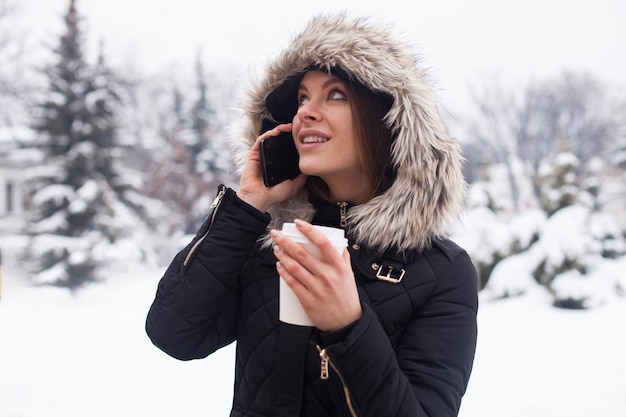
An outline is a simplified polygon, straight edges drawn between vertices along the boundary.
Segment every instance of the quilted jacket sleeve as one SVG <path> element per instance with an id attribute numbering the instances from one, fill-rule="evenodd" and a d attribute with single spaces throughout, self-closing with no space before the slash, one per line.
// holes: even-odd
<path id="1" fill-rule="evenodd" d="M 365 304 L 363 317 L 352 325 L 343 340 L 326 346 L 325 351 L 330 362 L 330 382 L 338 386 L 331 392 L 347 394 L 335 396 L 335 400 L 352 409 L 352 416 L 411 416 L 450 417 L 457 416 L 462 398 L 468 383 L 474 357 L 477 337 L 477 299 L 476 272 L 467 254 L 461 251 L 441 272 L 427 301 L 409 324 L 394 350 L 374 311 Z"/>
<path id="2" fill-rule="evenodd" d="M 238 285 L 239 272 L 257 241 L 269 222 L 269 216 L 261 213 L 239 199 L 233 190 L 222 187 L 214 204 L 213 211 L 190 244 L 175 256 L 159 283 L 155 297 L 146 318 L 146 331 L 153 343 L 167 354 L 182 360 L 202 358 L 235 340 L 235 326 L 239 304 Z"/>

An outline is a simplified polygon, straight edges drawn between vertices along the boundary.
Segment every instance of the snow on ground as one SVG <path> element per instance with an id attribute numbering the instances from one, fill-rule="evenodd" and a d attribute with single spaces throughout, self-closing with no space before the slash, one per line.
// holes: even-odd
<path id="1" fill-rule="evenodd" d="M 473 375 L 461 409 L 460 417 L 494 417 L 591 416 L 614 417 L 626 415 L 626 331 L 624 325 L 626 317 L 626 300 L 617 300 L 592 310 L 562 310 L 550 306 L 552 298 L 538 287 L 523 297 L 481 303 L 479 315 L 479 340 Z"/>
<path id="2" fill-rule="evenodd" d="M 143 328 L 146 313 L 153 297 L 160 271 L 132 268 L 111 278 L 106 285 L 93 285 L 74 297 L 66 290 L 51 288 L 33 289 L 21 283 L 16 276 L 16 270 L 4 269 L 3 297 L 0 301 L 0 417 L 11 417 L 190 416 L 228 416 L 233 377 L 234 349 L 230 346 L 203 361 L 183 362 L 170 358 L 152 345 Z"/>
<path id="3" fill-rule="evenodd" d="M 93 285 L 73 296 L 65 290 L 53 288 L 32 288 L 24 283 L 17 265 L 5 265 L 3 272 L 3 293 L 0 302 L 0 417 L 37 417 L 184 416 L 189 417 L 228 416 L 232 397 L 234 344 L 203 360 L 183 362 L 171 358 L 152 346 L 143 329 L 145 317 L 162 270 L 140 266 L 114 271 L 106 284 Z M 537 288 L 524 296 L 513 299 L 482 302 L 479 315 L 479 341 L 474 372 L 461 409 L 460 417 L 527 417 L 582 416 L 623 417 L 626 413 L 626 299 L 622 298 L 589 311 L 569 311 L 552 308 L 546 294 Z"/>

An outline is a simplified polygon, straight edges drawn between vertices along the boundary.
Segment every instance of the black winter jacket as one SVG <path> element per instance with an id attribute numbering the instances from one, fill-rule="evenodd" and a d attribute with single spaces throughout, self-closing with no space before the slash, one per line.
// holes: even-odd
<path id="1" fill-rule="evenodd" d="M 190 244 L 176 256 L 161 281 L 147 318 L 146 329 L 154 344 L 175 358 L 186 360 L 204 357 L 236 340 L 235 389 L 231 416 L 270 417 L 381 416 L 456 416 L 471 372 L 476 340 L 477 287 L 475 270 L 466 252 L 449 240 L 434 240 L 430 249 L 409 253 L 404 257 L 391 252 L 382 256 L 364 246 L 356 244 L 349 235 L 349 248 L 363 309 L 363 316 L 349 327 L 330 333 L 282 323 L 278 319 L 278 280 L 273 252 L 259 244 L 259 237 L 265 233 L 270 217 L 239 200 L 232 190 L 222 187 L 216 200 L 214 211 Z M 339 211 L 338 205 L 315 202 L 316 214 L 313 223 L 338 227 Z M 401 282 L 393 283 L 377 278 L 377 274 L 397 279 L 403 274 Z M 327 360 L 329 377 L 322 377 L 322 365 Z"/>

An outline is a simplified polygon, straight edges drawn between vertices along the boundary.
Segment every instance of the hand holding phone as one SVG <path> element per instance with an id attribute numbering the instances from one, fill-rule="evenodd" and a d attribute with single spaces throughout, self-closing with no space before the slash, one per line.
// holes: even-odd
<path id="1" fill-rule="evenodd" d="M 276 136 L 267 137 L 260 142 L 260 154 L 263 180 L 266 187 L 272 187 L 286 180 L 294 179 L 300 174 L 299 165 L 299 156 L 296 150 L 291 131 L 283 132 Z"/>

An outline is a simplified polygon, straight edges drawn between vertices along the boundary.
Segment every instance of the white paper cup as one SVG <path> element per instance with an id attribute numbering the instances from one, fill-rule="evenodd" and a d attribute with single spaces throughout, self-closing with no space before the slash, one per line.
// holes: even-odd
<path id="1" fill-rule="evenodd" d="M 285 282 L 281 276 L 279 279 L 279 320 L 286 323 L 304 326 L 313 326 L 312 322 L 306 313 L 295 294 Z M 282 232 L 296 242 L 302 244 L 310 253 L 319 258 L 321 255 L 317 247 L 310 242 L 306 237 L 297 230 L 294 223 L 283 223 Z M 340 254 L 347 247 L 347 240 L 343 229 L 313 225 L 316 229 L 324 233 Z"/>

